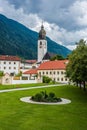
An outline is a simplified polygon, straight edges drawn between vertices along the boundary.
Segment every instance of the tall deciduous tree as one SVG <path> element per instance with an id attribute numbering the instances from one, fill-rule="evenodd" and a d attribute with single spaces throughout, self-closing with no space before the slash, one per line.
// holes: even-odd
<path id="1" fill-rule="evenodd" d="M 85 84 L 87 80 L 87 49 L 86 40 L 85 42 L 82 38 L 78 43 L 75 44 L 77 44 L 77 48 L 73 51 L 69 57 L 69 62 L 66 69 L 66 74 L 68 78 L 69 76 L 70 81 L 71 79 L 72 81 L 77 83 L 77 86 L 79 82 L 81 88 L 81 84 L 83 84 L 84 88 L 85 91 Z"/>

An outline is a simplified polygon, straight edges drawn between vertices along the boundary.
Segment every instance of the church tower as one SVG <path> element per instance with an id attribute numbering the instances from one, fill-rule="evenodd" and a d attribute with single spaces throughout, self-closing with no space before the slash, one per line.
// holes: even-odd
<path id="1" fill-rule="evenodd" d="M 38 62 L 41 62 L 44 56 L 47 52 L 47 45 L 46 34 L 46 30 L 45 32 L 44 27 L 42 23 L 41 30 L 39 32 L 38 45 Z"/>

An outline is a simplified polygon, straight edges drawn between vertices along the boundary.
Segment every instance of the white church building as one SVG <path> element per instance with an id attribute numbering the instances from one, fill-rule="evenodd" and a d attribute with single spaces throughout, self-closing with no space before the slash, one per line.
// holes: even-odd
<path id="1" fill-rule="evenodd" d="M 38 42 L 37 45 L 38 49 L 37 64 L 38 64 L 40 65 L 36 68 L 38 69 L 32 69 L 23 73 L 24 75 L 31 76 L 33 78 L 34 75 L 35 77 L 35 74 L 38 75 L 37 80 L 40 82 L 42 82 L 43 76 L 47 76 L 49 77 L 54 81 L 62 83 L 68 83 L 68 79 L 65 74 L 66 70 L 66 65 L 68 64 L 68 60 L 60 60 L 50 61 L 50 57 L 54 56 L 50 53 L 51 54 L 50 56 L 48 52 L 47 51 L 47 45 L 46 34 L 46 30 L 45 32 L 44 27 L 42 23 L 41 30 L 39 32 Z"/>

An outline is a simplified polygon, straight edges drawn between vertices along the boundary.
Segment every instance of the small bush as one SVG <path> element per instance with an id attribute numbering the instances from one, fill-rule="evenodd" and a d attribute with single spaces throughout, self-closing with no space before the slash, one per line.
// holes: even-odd
<path id="1" fill-rule="evenodd" d="M 52 92 L 50 92 L 49 95 L 49 97 L 54 98 L 55 96 L 56 95 Z"/>
<path id="2" fill-rule="evenodd" d="M 43 96 L 44 99 L 45 97 L 45 100 L 48 96 L 46 92 L 47 91 L 41 91 L 41 92 Z"/>
<path id="3" fill-rule="evenodd" d="M 60 102 L 63 100 L 61 98 L 57 98 L 57 101 Z"/>
<path id="4" fill-rule="evenodd" d="M 43 83 L 49 83 L 53 80 L 52 79 L 46 76 L 43 76 Z"/>
<path id="5" fill-rule="evenodd" d="M 0 77 L 4 76 L 4 72 L 2 71 L 0 71 Z"/>
<path id="6" fill-rule="evenodd" d="M 14 76 L 18 77 L 21 77 L 22 75 L 22 71 L 19 72 L 19 73 Z"/>
<path id="7" fill-rule="evenodd" d="M 39 101 L 43 101 L 42 100 L 43 95 L 40 93 L 37 93 L 34 97 L 33 95 L 33 100 L 41 102 Z"/>

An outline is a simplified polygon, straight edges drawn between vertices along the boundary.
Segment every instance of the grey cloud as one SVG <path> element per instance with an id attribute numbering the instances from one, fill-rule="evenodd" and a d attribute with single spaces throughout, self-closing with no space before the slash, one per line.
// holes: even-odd
<path id="1" fill-rule="evenodd" d="M 77 26 L 75 24 L 73 20 L 72 16 L 69 16 L 69 12 L 68 10 L 69 6 L 71 6 L 76 0 L 52 0 L 53 1 L 49 0 L 22 0 L 24 1 L 20 0 L 8 0 L 10 3 L 15 5 L 15 8 L 19 8 L 22 7 L 24 9 L 25 13 L 33 13 L 38 14 L 38 16 L 42 19 L 51 23 L 55 23 L 61 27 L 62 27 L 68 30 L 76 29 Z"/>
<path id="2" fill-rule="evenodd" d="M 87 36 L 87 23 L 83 21 L 87 21 L 87 0 L 79 1 L 81 0 L 52 0 L 54 1 L 48 0 L 4 0 L 0 0 L 1 6 L 0 10 L 2 10 L 1 12 L 10 18 L 14 19 L 14 20 L 18 21 L 28 27 L 34 30 L 38 31 L 41 24 L 42 19 L 44 20 L 44 24 L 46 28 L 47 36 L 48 36 L 55 41 L 61 44 L 65 45 L 69 47 L 74 45 L 74 43 L 82 38 L 86 38 Z M 6 2 L 8 1 L 9 3 Z M 10 7 L 10 11 L 9 9 Z"/>
<path id="3" fill-rule="evenodd" d="M 25 13 L 38 13 L 40 10 L 39 6 L 41 2 L 41 0 L 22 0 L 24 1 L 20 0 L 8 0 L 11 5 L 12 3 L 15 7 L 17 9 L 21 7 L 24 9 Z"/>

